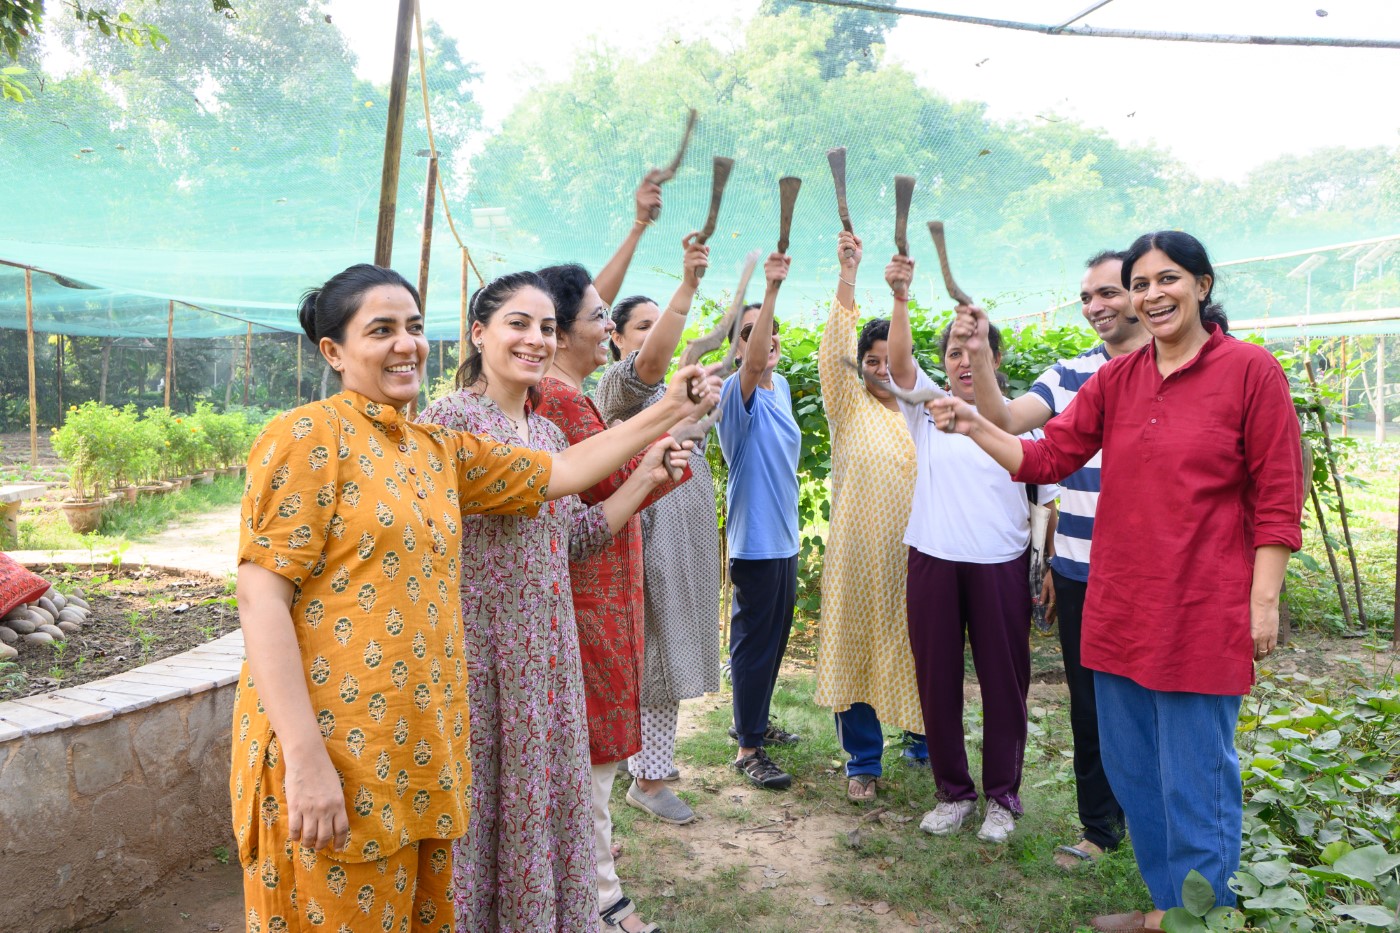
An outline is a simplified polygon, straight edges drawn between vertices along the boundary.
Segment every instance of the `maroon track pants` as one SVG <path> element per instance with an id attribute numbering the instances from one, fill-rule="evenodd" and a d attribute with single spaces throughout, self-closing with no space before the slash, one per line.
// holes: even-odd
<path id="1" fill-rule="evenodd" d="M 983 704 L 983 794 L 1019 815 L 1022 811 L 1019 795 L 1027 730 L 1027 694 L 1030 676 L 1029 639 L 1031 603 L 1028 579 L 1028 554 L 996 565 L 956 562 L 928 556 L 910 547 L 907 592 L 908 628 L 918 682 L 930 759 L 940 801 L 976 800 L 978 792 L 969 772 L 963 723 L 964 635 L 969 639 Z"/>

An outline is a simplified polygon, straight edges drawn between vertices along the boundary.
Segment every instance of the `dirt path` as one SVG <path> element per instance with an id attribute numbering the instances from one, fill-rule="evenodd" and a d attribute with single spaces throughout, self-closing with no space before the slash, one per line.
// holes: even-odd
<path id="1" fill-rule="evenodd" d="M 146 541 L 131 544 L 125 551 L 114 552 L 111 548 L 88 551 L 11 551 L 10 556 L 23 563 L 42 562 L 84 564 L 92 562 L 110 562 L 116 552 L 124 564 L 138 566 L 142 564 L 176 566 L 221 575 L 234 573 L 236 565 L 235 559 L 238 537 L 239 506 L 231 505 L 169 524 L 166 529 Z"/>

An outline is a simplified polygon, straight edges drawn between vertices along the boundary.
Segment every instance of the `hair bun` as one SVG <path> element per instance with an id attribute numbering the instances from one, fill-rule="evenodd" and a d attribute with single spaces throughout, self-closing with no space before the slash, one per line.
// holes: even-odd
<path id="1" fill-rule="evenodd" d="M 320 289 L 310 289 L 302 296 L 298 309 L 298 318 L 303 330 L 310 341 L 314 344 L 318 342 L 318 338 L 316 330 L 316 306 L 321 293 Z"/>

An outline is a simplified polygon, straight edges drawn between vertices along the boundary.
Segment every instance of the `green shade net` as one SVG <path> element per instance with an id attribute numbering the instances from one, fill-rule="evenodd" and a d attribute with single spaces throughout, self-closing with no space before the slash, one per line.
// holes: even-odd
<path id="1" fill-rule="evenodd" d="M 702 224 L 710 198 L 711 156 L 733 156 L 737 165 L 724 198 L 702 295 L 723 299 L 746 252 L 776 245 L 779 176 L 802 177 L 781 315 L 820 314 L 835 287 L 837 211 L 825 150 L 846 145 L 851 216 L 867 247 L 857 296 L 874 309 L 889 301 L 879 272 L 893 248 L 893 175 L 917 176 L 909 234 L 919 269 L 914 291 L 926 304 L 947 304 L 924 222 L 943 218 L 960 283 L 1002 319 L 1071 321 L 1084 258 L 1153 228 L 1180 227 L 1199 235 L 1219 262 L 1319 250 L 1325 257 L 1311 277 L 1287 275 L 1311 253 L 1222 267 L 1219 295 L 1236 321 L 1400 307 L 1394 280 L 1400 252 L 1359 266 L 1349 244 L 1400 235 L 1400 163 L 1395 146 L 1283 159 L 1311 142 L 1281 133 L 1279 159 L 1266 173 L 1233 183 L 1203 180 L 1163 150 L 1120 144 L 1086 119 L 996 120 L 979 103 L 950 100 L 883 58 L 888 16 L 772 2 L 731 36 L 679 35 L 643 55 L 617 55 L 582 35 L 568 76 L 529 87 L 499 128 L 484 129 L 472 93 L 478 82 L 518 79 L 472 71 L 472 47 L 522 38 L 478 33 L 460 46 L 428 23 L 428 82 L 436 141 L 456 227 L 483 276 L 572 260 L 597 273 L 632 226 L 632 193 L 644 171 L 672 156 L 689 105 L 702 114 L 684 166 L 664 190 L 664 214 L 644 236 L 623 290 L 665 300 L 678 282 L 682 237 Z M 35 327 L 67 334 L 164 337 L 169 299 L 176 299 L 176 337 L 212 337 L 266 329 L 296 332 L 295 303 L 302 290 L 373 253 L 388 90 L 356 78 L 346 41 L 319 3 L 246 0 L 234 21 L 212 14 L 204 4 L 126 3 L 119 8 L 159 23 L 171 43 L 155 53 L 92 36 L 56 12 L 48 28 L 83 66 L 38 82 L 49 62 L 25 57 L 33 99 L 0 105 L 0 158 L 7 169 L 0 258 L 58 274 L 35 276 Z M 393 264 L 416 282 L 428 140 L 415 60 L 410 77 Z M 463 259 L 438 204 L 427 307 L 430 339 L 457 339 Z M 0 328 L 24 327 L 23 274 L 0 267 Z M 1081 39 L 1065 40 L 1064 74 L 1095 67 Z M 945 45 L 938 23 L 902 22 L 932 49 Z M 1189 131 L 1207 133 L 1238 101 L 1201 115 Z M 1256 55 L 1249 59 L 1253 85 L 1266 93 L 1270 64 Z M 1382 320 L 1323 324 L 1366 333 L 1393 332 Z M 393 34 L 393 3 L 375 8 L 386 46 Z M 1143 85 L 1143 104 L 1170 102 L 1171 88 Z"/>

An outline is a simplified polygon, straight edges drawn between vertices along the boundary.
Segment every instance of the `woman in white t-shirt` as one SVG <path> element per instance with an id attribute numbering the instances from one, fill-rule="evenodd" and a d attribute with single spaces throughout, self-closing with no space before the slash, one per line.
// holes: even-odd
<path id="1" fill-rule="evenodd" d="M 970 642 L 983 703 L 983 795 L 988 799 L 979 837 L 988 842 L 1006 842 L 1022 809 L 1019 793 L 1027 728 L 1026 698 L 1030 679 L 1029 630 L 1032 610 L 1029 583 L 1030 503 L 1026 485 L 1012 482 L 1004 469 L 965 437 L 939 431 L 923 405 L 899 404 L 916 447 L 917 472 L 911 513 L 904 540 L 909 547 L 907 598 L 908 624 L 932 770 L 937 784 L 939 804 L 922 819 L 921 828 L 934 835 L 951 835 L 975 816 L 978 793 L 969 770 L 963 735 L 963 661 L 965 640 Z M 915 390 L 935 385 L 914 359 L 907 297 L 914 270 L 913 259 L 895 255 L 885 271 L 894 299 L 888 345 L 891 378 L 900 389 Z M 941 339 L 941 355 L 952 395 L 973 403 L 972 355 L 945 329 Z M 1000 365 L 1000 333 L 993 327 L 988 337 L 996 364 Z M 1038 487 L 1036 500 L 1047 505 L 1057 493 L 1056 487 Z"/>

